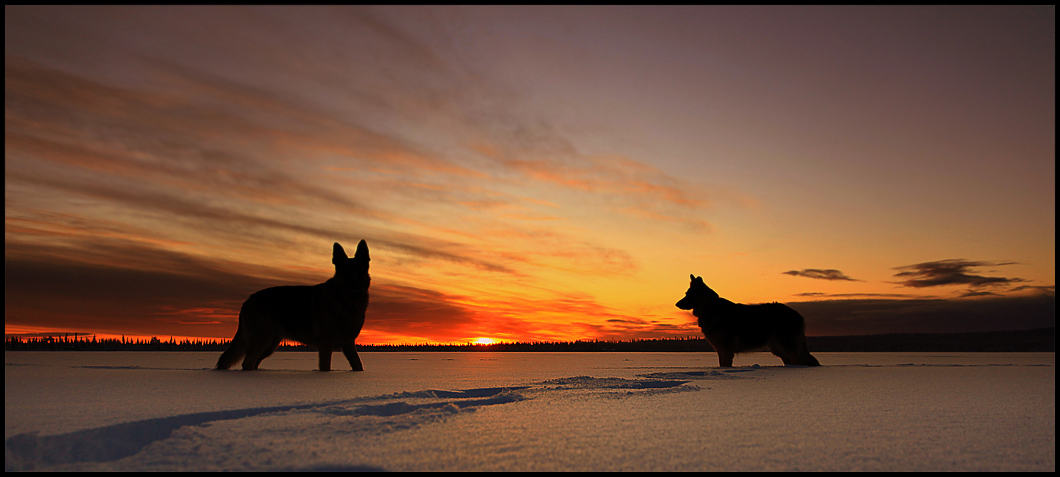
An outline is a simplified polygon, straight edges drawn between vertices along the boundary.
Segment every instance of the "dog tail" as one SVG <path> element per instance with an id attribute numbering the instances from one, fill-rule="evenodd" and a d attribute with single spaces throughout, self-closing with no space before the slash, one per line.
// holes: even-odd
<path id="1" fill-rule="evenodd" d="M 246 354 L 248 346 L 248 342 L 242 330 L 238 330 L 229 346 L 220 357 L 217 362 L 215 369 L 220 370 L 228 369 L 241 359 Z"/>

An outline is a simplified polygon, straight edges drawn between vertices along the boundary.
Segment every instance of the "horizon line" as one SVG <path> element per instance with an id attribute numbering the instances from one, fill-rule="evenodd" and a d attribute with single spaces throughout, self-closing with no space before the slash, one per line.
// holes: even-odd
<path id="1" fill-rule="evenodd" d="M 62 333 L 5 333 L 5 342 L 9 342 L 13 338 L 23 340 L 51 338 L 60 342 L 102 342 L 106 340 L 123 341 L 130 343 L 150 342 L 156 340 L 160 343 L 177 344 L 195 342 L 217 345 L 230 343 L 232 338 L 176 336 L 171 334 L 168 340 L 164 340 L 156 335 L 118 335 L 76 332 Z M 419 342 L 357 344 L 357 346 L 375 347 L 398 346 L 435 346 L 486 347 L 508 345 L 561 344 L 588 343 L 629 343 L 651 341 L 670 341 L 705 340 L 705 336 L 676 335 L 671 337 L 653 338 L 603 339 L 580 339 L 565 341 L 498 341 L 490 343 L 474 343 L 475 338 L 471 338 L 466 341 L 442 342 L 423 341 Z M 960 332 L 910 332 L 878 333 L 858 335 L 807 335 L 807 337 L 825 338 L 860 337 L 898 335 L 940 335 L 979 334 L 1034 331 L 1055 329 L 1055 326 L 1029 328 L 1025 329 Z M 283 340 L 280 346 L 285 347 L 312 346 L 292 340 Z M 68 336 L 74 334 L 73 340 Z"/>

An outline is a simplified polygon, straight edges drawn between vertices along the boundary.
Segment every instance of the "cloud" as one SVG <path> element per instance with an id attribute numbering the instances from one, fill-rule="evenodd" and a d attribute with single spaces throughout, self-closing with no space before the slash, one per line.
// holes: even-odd
<path id="1" fill-rule="evenodd" d="M 805 317 L 807 334 L 815 336 L 882 334 L 891 333 L 935 333 L 1020 330 L 1055 326 L 1055 293 L 1039 293 L 1034 295 L 1011 296 L 985 296 L 973 298 L 943 299 L 867 299 L 829 300 L 786 303 Z"/>
<path id="2" fill-rule="evenodd" d="M 5 324 L 10 328 L 61 330 L 113 334 L 230 338 L 235 332 L 240 304 L 253 292 L 270 286 L 320 283 L 330 277 L 330 267 L 322 261 L 319 268 L 294 267 L 275 262 L 257 265 L 161 249 L 154 243 L 132 240 L 128 236 L 106 234 L 109 224 L 98 224 L 97 234 L 68 233 L 52 228 L 53 236 L 38 234 L 42 243 L 15 241 L 5 244 Z M 397 271 L 389 268 L 375 273 L 364 336 L 391 342 L 417 341 L 450 342 L 477 336 L 490 336 L 512 340 L 565 340 L 620 335 L 623 329 L 638 336 L 666 326 L 641 321 L 637 327 L 602 326 L 608 318 L 631 320 L 635 318 L 601 305 L 587 294 L 535 291 L 553 295 L 547 299 L 496 291 L 487 296 L 474 296 L 431 289 L 432 283 L 415 286 L 390 281 Z M 393 263 L 393 258 L 373 249 L 373 264 Z M 74 243 L 53 242 L 54 237 L 76 236 Z M 21 221 L 21 228 L 38 225 Z"/>
<path id="3" fill-rule="evenodd" d="M 458 176 L 478 173 L 421 152 L 404 140 L 370 130 L 349 120 L 339 121 L 299 103 L 296 99 L 257 91 L 250 85 L 234 83 L 184 68 L 167 67 L 162 85 L 179 93 L 140 91 L 94 80 L 24 60 L 6 60 L 6 146 L 26 155 L 41 156 L 51 161 L 109 177 L 148 181 L 154 185 L 273 204 L 320 200 L 343 206 L 355 205 L 348 196 L 331 191 L 307 172 L 317 163 L 357 170 L 396 166 L 407 171 L 434 171 Z M 285 156 L 299 157 L 299 161 L 286 160 Z M 334 159 L 324 164 L 322 156 Z"/>
<path id="4" fill-rule="evenodd" d="M 289 95 L 271 94 L 254 85 L 242 84 L 160 60 L 146 61 L 146 67 L 170 89 L 164 92 L 136 90 L 91 79 L 18 58 L 7 59 L 7 184 L 53 190 L 39 194 L 57 197 L 72 193 L 90 196 L 128 210 L 142 210 L 160 222 L 164 216 L 184 218 L 207 235 L 229 235 L 225 240 L 289 243 L 302 233 L 334 239 L 356 230 L 384 246 L 428 259 L 440 259 L 491 271 L 514 274 L 513 266 L 542 262 L 521 260 L 512 252 L 500 261 L 467 255 L 487 255 L 496 245 L 457 248 L 467 243 L 454 243 L 394 230 L 410 224 L 428 234 L 443 228 L 476 238 L 489 238 L 467 226 L 482 222 L 492 230 L 525 228 L 516 222 L 531 220 L 564 220 L 562 216 L 535 212 L 547 202 L 533 197 L 533 192 L 511 193 L 498 191 L 506 182 L 426 152 L 399 136 L 372 131 L 348 117 L 336 119 Z M 621 274 L 636 267 L 626 252 L 567 236 L 554 241 L 561 246 L 531 247 L 531 256 L 572 260 L 569 268 Z M 354 223 L 341 228 L 321 222 L 326 215 Z M 591 193 L 625 193 L 634 189 L 608 187 Z M 437 221 L 439 217 L 476 219 Z M 671 215 L 646 215 L 667 221 Z"/>
<path id="5" fill-rule="evenodd" d="M 672 204 L 693 208 L 707 207 L 709 201 L 675 179 L 654 168 L 630 159 L 607 157 L 591 157 L 581 161 L 533 160 L 524 160 L 512 159 L 503 161 L 506 166 L 536 180 L 562 185 L 577 190 L 613 193 L 619 195 L 639 196 Z"/>
<path id="6" fill-rule="evenodd" d="M 251 293 L 271 286 L 320 283 L 330 277 L 330 270 L 280 269 L 262 266 L 256 270 L 241 264 L 127 243 L 118 245 L 92 240 L 85 249 L 68 250 L 24 244 L 9 244 L 5 265 L 5 324 L 24 328 L 82 330 L 100 333 L 140 335 L 168 335 L 230 338 L 236 330 L 240 305 Z M 436 342 L 464 338 L 469 330 L 489 327 L 479 310 L 461 304 L 466 298 L 422 288 L 397 285 L 378 279 L 373 282 L 366 330 L 381 331 L 395 335 L 426 337 Z M 108 258 L 118 253 L 126 259 L 118 264 Z"/>
<path id="7" fill-rule="evenodd" d="M 1040 293 L 1049 294 L 1055 294 L 1055 286 L 1041 286 L 1024 285 L 1012 288 L 1009 292 L 1032 291 Z"/>
<path id="8" fill-rule="evenodd" d="M 1015 264 L 1015 262 L 970 261 L 962 259 L 950 259 L 923 263 L 893 268 L 901 271 L 894 276 L 904 280 L 896 283 L 906 287 L 919 288 L 942 286 L 961 285 L 969 285 L 974 293 L 982 293 L 981 287 L 993 287 L 1028 281 L 1020 278 L 990 277 L 972 274 L 974 268 L 990 266 L 1001 266 Z"/>
<path id="9" fill-rule="evenodd" d="M 234 146 L 210 139 L 217 136 L 250 141 L 260 131 L 235 115 L 222 123 L 200 123 L 199 116 L 210 117 L 209 111 L 191 104 L 169 110 L 154 105 L 162 99 L 114 87 L 107 87 L 53 69 L 16 62 L 9 66 L 7 145 L 9 156 L 6 178 L 7 184 L 49 190 L 41 194 L 53 197 L 74 194 L 91 197 L 122 209 L 142 211 L 159 221 L 189 220 L 188 227 L 212 236 L 223 235 L 232 243 L 256 239 L 262 243 L 292 243 L 294 235 L 310 235 L 330 240 L 351 235 L 351 228 L 384 248 L 430 260 L 437 259 L 495 272 L 517 274 L 510 265 L 479 257 L 478 249 L 421 235 L 396 232 L 393 223 L 410 223 L 408 211 L 391 211 L 368 197 L 397 193 L 419 202 L 424 210 L 453 201 L 455 189 L 459 201 L 474 202 L 496 201 L 497 194 L 480 187 L 433 187 L 434 195 L 427 197 L 404 181 L 388 188 L 388 182 L 366 178 L 354 189 L 340 178 L 311 183 L 304 172 L 289 169 L 269 156 L 249 156 Z M 395 160 L 417 156 L 397 141 L 347 128 L 335 137 L 324 135 L 291 142 L 325 149 L 329 143 L 344 149 L 344 157 L 374 160 L 411 171 L 434 170 L 457 176 L 466 176 L 463 168 L 441 166 L 426 159 Z M 263 109 L 291 114 L 326 131 L 329 121 L 278 103 Z M 320 215 L 337 214 L 358 224 L 349 228 L 320 223 Z M 589 253 L 568 253 L 592 262 L 592 248 Z M 120 146 L 98 138 L 121 136 Z M 610 256 L 622 251 L 610 251 L 602 255 L 604 263 L 614 262 Z M 264 131 L 266 136 L 291 136 L 283 131 Z M 373 136 L 370 142 L 351 140 L 347 137 Z M 233 98 L 249 94 L 226 88 Z M 16 194 L 11 203 L 28 206 Z M 381 227 L 365 226 L 366 221 L 381 223 Z M 98 108 L 93 100 L 114 109 Z M 356 198 L 350 191 L 366 191 Z M 433 225 L 420 223 L 421 228 L 432 229 Z M 235 101 L 254 105 L 257 101 Z M 78 92 L 72 100 L 68 91 Z M 195 90 L 212 89 L 201 85 Z"/>
<path id="10" fill-rule="evenodd" d="M 130 266 L 120 267 L 92 263 L 93 257 L 47 255 L 39 251 L 30 253 L 22 247 L 5 257 L 5 324 L 55 329 L 86 330 L 98 333 L 219 337 L 227 335 L 241 303 L 249 294 L 276 282 L 226 270 L 221 263 L 212 263 L 193 256 L 130 246 L 122 249 Z"/>
<path id="11" fill-rule="evenodd" d="M 895 294 L 873 293 L 846 293 L 840 294 L 817 292 L 806 292 L 804 293 L 798 293 L 793 296 L 810 297 L 845 298 L 862 297 L 885 298 L 923 298 L 922 296 L 910 294 Z"/>
<path id="12" fill-rule="evenodd" d="M 533 111 L 526 95 L 478 73 L 475 55 L 446 40 L 448 24 L 394 10 L 341 9 L 144 8 L 94 8 L 12 9 L 5 61 L 5 258 L 9 261 L 7 323 L 111 331 L 222 337 L 230 335 L 240 301 L 256 289 L 283 283 L 316 283 L 327 278 L 327 261 L 316 263 L 316 249 L 329 250 L 331 241 L 368 240 L 380 266 L 371 313 L 378 313 L 379 333 L 447 339 L 493 327 L 510 335 L 553 339 L 667 329 L 668 318 L 606 323 L 606 318 L 634 319 L 587 298 L 554 291 L 541 277 L 561 275 L 569 284 L 585 277 L 629 276 L 641 269 L 636 256 L 593 227 L 602 219 L 643 231 L 662 223 L 709 231 L 704 215 L 715 196 L 642 161 L 610 153 L 587 154 L 557 125 Z M 511 289 L 480 301 L 468 297 L 483 279 L 535 290 L 531 298 Z M 564 316 L 575 322 L 545 327 Z"/>
<path id="13" fill-rule="evenodd" d="M 821 270 L 823 269 L 806 269 L 799 271 L 794 270 L 781 273 L 794 276 L 800 276 L 810 278 L 828 280 L 862 281 L 847 276 L 839 270 L 831 269 Z"/>
<path id="14" fill-rule="evenodd" d="M 477 330 L 486 327 L 487 323 L 483 316 L 474 309 L 461 305 L 461 297 L 436 291 L 404 285 L 381 283 L 373 283 L 370 290 L 371 302 L 366 316 L 365 331 L 381 332 L 393 336 L 402 336 L 406 340 L 413 337 L 434 342 L 449 342 L 464 339 L 477 335 Z"/>
<path id="15" fill-rule="evenodd" d="M 710 225 L 701 215 L 714 204 L 703 189 L 673 177 L 658 169 L 636 160 L 612 155 L 592 156 L 581 154 L 559 134 L 544 142 L 563 144 L 543 151 L 540 145 L 524 145 L 521 140 L 511 140 L 502 146 L 485 146 L 480 143 L 473 145 L 474 150 L 502 165 L 502 176 L 516 174 L 521 180 L 559 188 L 569 193 L 586 194 L 598 201 L 605 209 L 622 215 L 643 218 L 662 223 L 676 223 L 698 232 L 711 230 Z M 546 130 L 540 136 L 548 136 L 556 133 Z M 738 198 L 741 205 L 747 205 L 750 201 Z"/>

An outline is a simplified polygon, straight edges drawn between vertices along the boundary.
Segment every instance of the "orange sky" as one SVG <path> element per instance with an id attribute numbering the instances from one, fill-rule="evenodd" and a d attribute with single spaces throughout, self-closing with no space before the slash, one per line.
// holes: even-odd
<path id="1" fill-rule="evenodd" d="M 619 339 L 698 335 L 693 316 L 674 307 L 694 273 L 733 302 L 787 302 L 806 316 L 809 335 L 926 331 L 983 331 L 1053 325 L 1055 270 L 1055 7 L 745 7 L 655 8 L 5 7 L 5 333 L 76 332 L 102 335 L 232 337 L 240 303 L 267 285 L 320 283 L 331 275 L 331 244 L 367 241 L 372 252 L 372 301 L 360 343 Z"/>

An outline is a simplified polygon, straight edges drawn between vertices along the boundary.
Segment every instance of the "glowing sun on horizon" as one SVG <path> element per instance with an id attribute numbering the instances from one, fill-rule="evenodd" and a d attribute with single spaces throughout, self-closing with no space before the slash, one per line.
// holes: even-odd
<path id="1" fill-rule="evenodd" d="M 490 338 L 480 337 L 482 338 L 477 338 L 472 341 L 473 344 L 483 345 L 487 345 L 496 343 L 496 340 Z"/>

